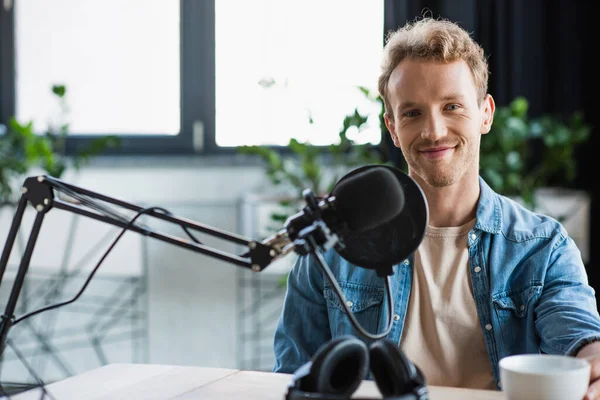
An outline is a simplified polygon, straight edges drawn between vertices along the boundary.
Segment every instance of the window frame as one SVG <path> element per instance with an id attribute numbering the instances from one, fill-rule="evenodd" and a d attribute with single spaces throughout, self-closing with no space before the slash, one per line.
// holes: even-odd
<path id="1" fill-rule="evenodd" d="M 176 135 L 118 134 L 120 145 L 115 148 L 106 149 L 103 154 L 112 155 L 155 155 L 230 154 L 238 150 L 234 148 L 217 147 L 215 136 L 215 7 L 214 0 L 180 0 L 180 100 L 181 104 L 180 125 L 180 133 Z M 6 125 L 16 110 L 16 78 L 15 23 L 14 12 L 17 2 L 4 2 L 4 6 L 0 6 L 0 123 Z M 73 131 L 67 138 L 65 151 L 67 155 L 73 155 L 88 145 L 92 139 L 102 135 L 83 135 Z"/>
<path id="2" fill-rule="evenodd" d="M 128 156 L 230 156 L 239 157 L 239 146 L 218 146 L 216 142 L 216 63 L 215 0 L 180 0 L 180 133 L 176 135 L 160 134 L 116 134 L 120 140 L 119 147 L 103 149 L 103 155 Z M 0 124 L 7 125 L 9 120 L 16 112 L 16 82 L 15 25 L 14 12 L 17 0 L 0 2 Z M 70 156 L 75 155 L 88 146 L 93 139 L 109 134 L 80 134 L 70 132 L 65 144 L 65 155 Z M 293 153 L 287 145 L 264 145 L 283 154 Z M 327 145 L 315 147 L 327 148 Z"/>

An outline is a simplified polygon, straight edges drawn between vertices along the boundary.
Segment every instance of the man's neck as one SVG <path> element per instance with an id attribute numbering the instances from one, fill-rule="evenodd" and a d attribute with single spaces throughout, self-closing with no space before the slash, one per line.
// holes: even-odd
<path id="1" fill-rule="evenodd" d="M 465 177 L 460 181 L 450 186 L 442 187 L 433 187 L 428 185 L 417 177 L 416 179 L 423 190 L 427 199 L 429 211 L 429 225 L 437 227 L 454 227 L 463 225 L 475 218 L 480 189 L 478 175 L 471 177 Z"/>

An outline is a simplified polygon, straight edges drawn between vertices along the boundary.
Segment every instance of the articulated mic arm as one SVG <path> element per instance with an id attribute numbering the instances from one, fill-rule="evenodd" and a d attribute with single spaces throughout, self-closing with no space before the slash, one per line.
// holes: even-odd
<path id="1" fill-rule="evenodd" d="M 37 212 L 9 297 L 4 313 L 0 318 L 0 357 L 3 353 L 8 332 L 15 319 L 14 313 L 45 214 L 53 208 L 56 208 L 84 216 L 145 235 L 174 245 L 198 252 L 242 267 L 250 268 L 254 271 L 261 271 L 281 254 L 279 248 L 189 220 L 175 216 L 167 211 L 157 207 L 147 208 L 132 204 L 72 185 L 53 177 L 43 175 L 26 179 L 21 189 L 21 194 L 0 260 L 0 286 L 28 202 Z M 205 245 L 196 240 L 188 229 L 197 231 L 249 248 L 242 256 L 231 254 Z M 142 214 L 178 225 L 186 232 L 191 240 L 168 234 L 154 231 L 134 220 Z M 113 209 L 110 204 L 137 214 L 135 219 Z M 55 191 L 64 193 L 74 201 L 66 201 L 55 196 Z"/>

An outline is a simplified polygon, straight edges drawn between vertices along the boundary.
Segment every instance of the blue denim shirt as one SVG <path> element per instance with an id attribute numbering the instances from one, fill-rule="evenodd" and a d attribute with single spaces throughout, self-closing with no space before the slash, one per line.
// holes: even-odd
<path id="1" fill-rule="evenodd" d="M 501 358 L 514 354 L 539 353 L 574 355 L 584 345 L 600 338 L 600 323 L 594 289 L 589 286 L 585 269 L 579 250 L 560 223 L 549 217 L 531 212 L 510 199 L 496 193 L 480 178 L 481 191 L 476 214 L 476 224 L 468 234 L 469 264 L 472 286 L 481 328 L 497 387 L 500 388 L 498 363 Z M 288 277 L 288 285 L 282 313 L 274 335 L 275 372 L 292 373 L 311 358 L 318 348 L 332 338 L 347 334 L 361 338 L 353 327 L 328 280 L 311 256 L 303 256 L 298 258 Z M 388 325 L 389 312 L 384 291 L 384 279 L 377 276 L 375 270 L 358 267 L 347 262 L 332 250 L 324 254 L 327 264 L 339 283 L 350 309 L 363 328 L 372 333 L 381 333 Z M 393 326 L 388 338 L 400 344 L 412 285 L 413 255 L 395 266 L 391 284 L 391 292 L 394 302 Z"/>

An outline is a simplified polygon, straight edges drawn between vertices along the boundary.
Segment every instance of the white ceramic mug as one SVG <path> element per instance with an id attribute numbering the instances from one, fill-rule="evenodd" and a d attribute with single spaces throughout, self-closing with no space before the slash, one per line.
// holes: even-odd
<path id="1" fill-rule="evenodd" d="M 536 354 L 525 354 L 506 357 L 500 360 L 499 365 L 502 390 L 506 393 L 508 400 L 582 400 L 589 386 L 590 372 L 591 367 L 588 361 L 573 357 L 558 355 Z"/>

